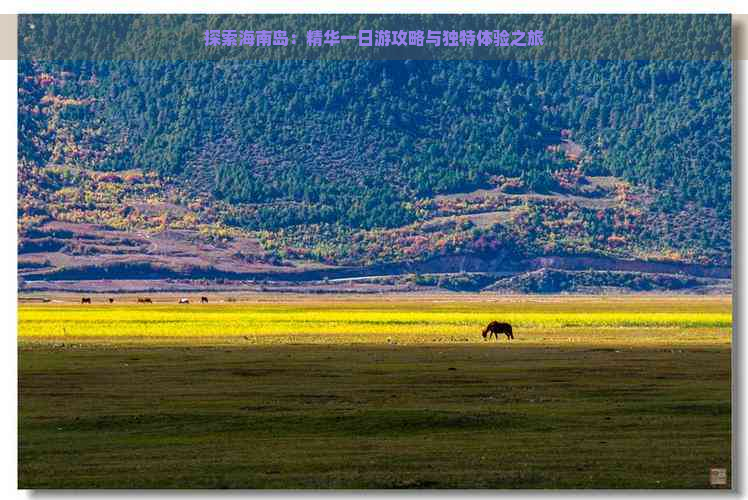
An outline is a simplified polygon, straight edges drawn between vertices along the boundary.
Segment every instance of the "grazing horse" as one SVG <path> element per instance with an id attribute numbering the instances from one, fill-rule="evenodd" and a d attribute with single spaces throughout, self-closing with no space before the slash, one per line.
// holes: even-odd
<path id="1" fill-rule="evenodd" d="M 83 297 L 81 300 L 81 304 L 91 304 L 92 302 L 90 297 Z"/>
<path id="2" fill-rule="evenodd" d="M 189 299 L 187 298 L 180 298 L 178 302 L 178 304 L 189 304 Z"/>
<path id="3" fill-rule="evenodd" d="M 492 334 L 493 334 L 497 341 L 498 339 L 498 335 L 502 333 L 506 335 L 507 339 L 510 340 L 514 338 L 512 328 L 509 323 L 502 323 L 495 321 L 490 322 L 484 330 L 483 329 L 482 335 L 484 339 L 489 338 L 489 340 Z"/>
<path id="4" fill-rule="evenodd" d="M 207 304 L 208 302 L 208 298 L 204 296 L 202 296 L 201 299 L 201 303 L 203 304 Z"/>
<path id="5" fill-rule="evenodd" d="M 137 303 L 152 303 L 152 300 L 149 298 L 145 297 L 138 297 L 137 301 L 139 302 Z"/>
<path id="6" fill-rule="evenodd" d="M 114 303 L 114 299 L 113 298 L 109 298 L 108 301 L 110 304 Z"/>

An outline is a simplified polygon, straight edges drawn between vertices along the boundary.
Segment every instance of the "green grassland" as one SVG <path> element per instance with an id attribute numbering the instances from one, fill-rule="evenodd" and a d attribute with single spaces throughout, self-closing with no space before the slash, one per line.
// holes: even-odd
<path id="1" fill-rule="evenodd" d="M 731 467 L 731 300 L 723 297 L 496 297 L 450 296 L 365 299 L 251 298 L 234 303 L 177 306 L 169 296 L 151 305 L 122 304 L 84 306 L 68 303 L 19 305 L 19 486 L 23 488 L 95 487 L 316 488 L 707 488 L 709 467 Z M 517 339 L 483 342 L 479 330 L 490 319 L 512 321 Z"/>

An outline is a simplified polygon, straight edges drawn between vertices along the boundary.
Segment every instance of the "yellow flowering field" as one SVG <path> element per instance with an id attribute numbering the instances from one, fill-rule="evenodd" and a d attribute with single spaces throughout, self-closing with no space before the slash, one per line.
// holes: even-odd
<path id="1" fill-rule="evenodd" d="M 582 342 L 599 343 L 690 343 L 729 344 L 732 331 L 732 316 L 730 301 L 710 298 L 633 298 L 616 300 L 572 298 L 546 301 L 526 300 L 452 302 L 448 301 L 404 300 L 400 302 L 369 300 L 302 300 L 269 303 L 251 302 L 178 305 L 173 303 L 94 305 L 65 304 L 23 304 L 18 308 L 18 334 L 21 342 L 48 339 L 163 341 L 186 340 L 199 343 L 226 341 L 257 343 L 399 343 L 464 342 L 481 341 L 480 332 L 492 319 L 512 323 L 516 337 L 514 343 Z"/>

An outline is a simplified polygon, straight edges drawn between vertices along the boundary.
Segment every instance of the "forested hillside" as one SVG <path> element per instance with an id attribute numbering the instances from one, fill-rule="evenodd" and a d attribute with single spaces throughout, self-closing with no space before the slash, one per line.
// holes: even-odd
<path id="1" fill-rule="evenodd" d="M 165 254 L 146 246 L 135 250 L 103 250 L 103 242 L 86 246 L 84 226 L 132 234 L 165 234 L 186 230 L 192 243 L 236 247 L 241 261 L 287 269 L 308 266 L 361 266 L 425 262 L 452 256 L 474 256 L 510 264 L 546 256 L 591 256 L 729 267 L 731 251 L 731 64 L 727 61 L 115 61 L 58 62 L 19 61 L 19 207 L 22 260 L 31 263 L 29 277 L 47 279 L 63 267 L 76 267 L 79 255 L 130 255 L 145 262 Z M 54 224 L 67 224 L 68 238 L 53 234 Z M 158 265 L 172 270 L 177 259 L 162 258 Z M 112 264 L 109 258 L 100 259 L 102 268 Z M 59 241 L 38 247 L 42 239 Z"/>

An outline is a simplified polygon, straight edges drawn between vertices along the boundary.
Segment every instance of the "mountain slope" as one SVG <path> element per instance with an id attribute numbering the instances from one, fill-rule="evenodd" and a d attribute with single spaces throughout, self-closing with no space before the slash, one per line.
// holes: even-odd
<path id="1" fill-rule="evenodd" d="M 19 62 L 19 198 L 21 274 L 28 280 L 89 276 L 130 277 L 117 262 L 125 261 L 158 264 L 142 276 L 223 276 L 230 269 L 242 276 L 295 276 L 287 270 L 327 269 L 415 263 L 456 256 L 501 257 L 512 270 L 515 263 L 544 256 L 591 256 L 729 267 L 731 252 L 731 164 L 730 63 L 717 61 L 623 61 L 609 62 L 455 61 L 71 62 Z M 86 244 L 92 232 L 116 242 L 122 233 L 173 242 L 153 245 Z M 74 225 L 65 239 L 54 236 L 59 224 Z M 69 272 L 95 253 L 83 273 Z"/>

